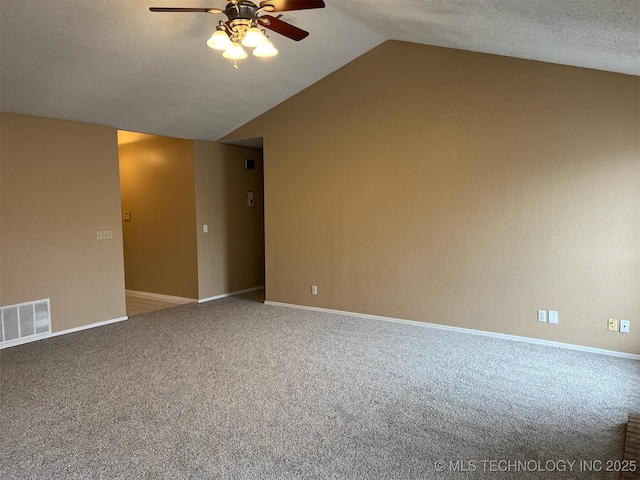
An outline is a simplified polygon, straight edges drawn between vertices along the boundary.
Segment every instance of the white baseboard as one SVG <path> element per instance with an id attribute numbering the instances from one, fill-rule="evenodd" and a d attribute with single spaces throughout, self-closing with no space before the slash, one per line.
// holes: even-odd
<path id="1" fill-rule="evenodd" d="M 260 290 L 266 287 L 262 285 L 260 286 L 251 288 L 237 291 L 229 293 L 219 295 L 198 300 L 198 303 L 203 303 L 219 299 L 237 295 L 254 291 Z"/>
<path id="2" fill-rule="evenodd" d="M 138 297 L 151 299 L 161 301 L 173 302 L 194 303 L 198 301 L 197 299 L 184 297 L 175 296 L 146 292 L 131 290 L 125 290 L 126 294 L 134 295 Z"/>
<path id="3" fill-rule="evenodd" d="M 398 323 L 402 323 L 424 327 L 497 338 L 555 347 L 586 352 L 606 355 L 636 360 L 640 360 L 640 355 L 621 352 L 558 342 L 506 334 L 497 333 L 471 329 L 403 319 L 366 314 L 315 307 L 284 303 L 279 302 L 265 301 L 264 303 L 268 305 L 329 313 L 346 316 L 352 316 Z"/>
<path id="4" fill-rule="evenodd" d="M 66 334 L 72 333 L 105 325 L 120 322 L 128 319 L 128 316 L 94 323 L 61 331 L 43 333 L 25 338 L 12 340 L 5 342 L 0 345 L 0 349 L 7 348 L 40 340 Z"/>

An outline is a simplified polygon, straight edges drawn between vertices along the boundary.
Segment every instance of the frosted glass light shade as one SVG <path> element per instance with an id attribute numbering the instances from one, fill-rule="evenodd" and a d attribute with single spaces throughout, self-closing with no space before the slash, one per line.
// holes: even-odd
<path id="1" fill-rule="evenodd" d="M 207 45 L 211 48 L 218 50 L 227 50 L 232 46 L 232 42 L 226 33 L 222 30 L 216 30 L 212 36 L 207 42 Z"/>
<path id="2" fill-rule="evenodd" d="M 247 54 L 239 43 L 233 42 L 229 48 L 223 52 L 223 57 L 229 59 L 237 60 L 247 58 Z"/>
<path id="3" fill-rule="evenodd" d="M 271 57 L 277 55 L 278 51 L 267 38 L 267 41 L 257 46 L 253 52 L 254 56 L 261 57 Z"/>
<path id="4" fill-rule="evenodd" d="M 250 27 L 247 31 L 242 41 L 242 45 L 246 47 L 253 48 L 258 46 L 268 41 L 265 35 L 261 32 L 259 28 L 255 27 Z"/>

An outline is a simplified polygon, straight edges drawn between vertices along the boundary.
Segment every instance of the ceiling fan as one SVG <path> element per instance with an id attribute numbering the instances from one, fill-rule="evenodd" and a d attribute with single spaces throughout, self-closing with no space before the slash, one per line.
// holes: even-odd
<path id="1" fill-rule="evenodd" d="M 225 9 L 211 8 L 152 7 L 151 12 L 171 12 L 223 14 L 227 17 L 227 21 L 220 21 L 212 37 L 207 41 L 207 45 L 211 48 L 224 51 L 223 57 L 235 60 L 246 58 L 247 54 L 242 47 L 254 48 L 253 55 L 260 57 L 270 57 L 276 55 L 278 51 L 269 40 L 264 30 L 260 26 L 297 41 L 301 40 L 307 37 L 310 33 L 280 19 L 282 15 L 274 16 L 263 14 L 265 13 L 322 8 L 326 7 L 323 0 L 266 0 L 256 4 L 248 0 L 230 0 Z M 233 68 L 238 68 L 236 63 Z"/>

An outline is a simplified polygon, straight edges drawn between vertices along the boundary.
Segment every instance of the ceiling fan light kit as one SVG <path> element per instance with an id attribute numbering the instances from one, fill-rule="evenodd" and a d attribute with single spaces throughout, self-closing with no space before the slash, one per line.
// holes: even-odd
<path id="1" fill-rule="evenodd" d="M 275 48 L 271 42 L 267 40 L 267 42 L 257 46 L 253 52 L 254 56 L 263 58 L 266 57 L 270 57 L 274 56 L 278 54 L 278 50 Z"/>
<path id="2" fill-rule="evenodd" d="M 268 41 L 267 37 L 264 32 L 260 30 L 257 26 L 252 26 L 247 30 L 241 43 L 244 47 L 254 48 Z"/>
<path id="3" fill-rule="evenodd" d="M 223 51 L 222 57 L 236 61 L 249 56 L 243 48 L 254 48 L 253 53 L 255 57 L 271 57 L 277 55 L 278 51 L 267 37 L 265 30 L 258 27 L 262 26 L 294 40 L 299 41 L 308 36 L 308 32 L 301 29 L 270 15 L 261 15 L 261 13 L 321 8 L 325 7 L 324 0 L 264 0 L 259 5 L 247 0 L 231 0 L 224 10 L 215 8 L 190 8 L 150 7 L 151 12 L 174 12 L 224 14 L 229 19 L 225 22 L 221 21 L 207 43 L 210 48 Z M 235 62 L 233 68 L 238 68 Z"/>
<path id="4" fill-rule="evenodd" d="M 247 58 L 247 54 L 239 43 L 233 41 L 231 46 L 222 53 L 223 57 L 228 59 L 237 60 Z"/>
<path id="5" fill-rule="evenodd" d="M 227 34 L 222 27 L 218 27 L 214 33 L 211 37 L 207 42 L 207 44 L 210 48 L 224 51 L 231 47 L 233 43 Z"/>

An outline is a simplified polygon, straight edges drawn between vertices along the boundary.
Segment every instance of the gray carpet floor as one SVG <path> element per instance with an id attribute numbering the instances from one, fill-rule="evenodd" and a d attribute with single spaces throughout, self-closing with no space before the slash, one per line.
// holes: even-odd
<path id="1" fill-rule="evenodd" d="M 627 413 L 640 410 L 640 362 L 632 360 L 402 324 L 277 307 L 261 304 L 262 291 L 203 304 L 191 304 L 141 315 L 124 322 L 57 337 L 0 351 L 0 479 L 110 478 L 135 479 L 306 479 L 620 478 L 617 472 L 606 472 L 607 461 L 622 460 Z"/>

